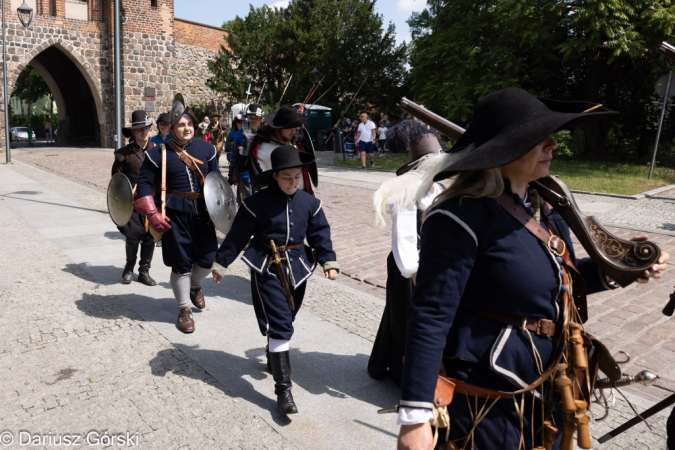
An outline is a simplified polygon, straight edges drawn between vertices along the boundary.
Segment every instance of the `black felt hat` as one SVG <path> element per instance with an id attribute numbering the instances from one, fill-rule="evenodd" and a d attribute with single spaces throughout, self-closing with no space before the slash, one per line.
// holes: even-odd
<path id="1" fill-rule="evenodd" d="M 132 135 L 132 130 L 136 129 L 140 129 L 151 126 L 153 124 L 153 120 L 147 116 L 146 111 L 141 110 L 137 110 L 132 112 L 131 119 L 131 126 L 122 128 L 122 134 L 129 139 Z"/>
<path id="2" fill-rule="evenodd" d="M 263 115 L 262 107 L 259 104 L 255 103 L 250 103 L 246 109 L 245 115 L 251 115 L 259 117 L 262 117 Z"/>
<path id="3" fill-rule="evenodd" d="M 472 122 L 464 134 L 453 147 L 450 154 L 450 162 L 446 169 L 435 176 L 434 181 L 445 179 L 461 171 L 487 169 L 501 167 L 517 160 L 526 154 L 542 141 L 555 132 L 589 122 L 610 118 L 619 114 L 595 103 L 578 101 L 560 101 L 545 99 L 538 99 L 520 88 L 507 88 L 489 94 L 476 106 Z"/>
<path id="4" fill-rule="evenodd" d="M 283 104 L 277 112 L 273 112 L 265 116 L 265 126 L 260 129 L 267 131 L 269 131 L 276 129 L 283 129 L 296 128 L 302 126 L 306 121 L 306 117 L 300 115 L 295 107 Z"/>
<path id="5" fill-rule="evenodd" d="M 273 173 L 286 169 L 301 167 L 305 167 L 311 164 L 315 158 L 312 154 L 305 152 L 300 152 L 296 147 L 289 145 L 285 145 L 275 148 L 271 153 L 270 157 L 272 169 L 262 172 L 255 176 L 252 181 L 255 186 L 267 186 L 273 181 Z"/>

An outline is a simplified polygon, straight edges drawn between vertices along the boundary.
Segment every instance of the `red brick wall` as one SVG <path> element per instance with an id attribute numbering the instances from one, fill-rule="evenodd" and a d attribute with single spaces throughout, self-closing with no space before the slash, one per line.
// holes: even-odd
<path id="1" fill-rule="evenodd" d="M 226 45 L 225 38 L 227 35 L 227 31 L 223 29 L 182 19 L 174 18 L 174 37 L 177 43 L 179 43 L 211 51 L 216 52 L 220 49 L 220 45 Z"/>

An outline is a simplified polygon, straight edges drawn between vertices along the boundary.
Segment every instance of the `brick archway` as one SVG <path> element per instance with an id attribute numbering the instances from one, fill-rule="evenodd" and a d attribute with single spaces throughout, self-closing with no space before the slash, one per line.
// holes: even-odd
<path id="1" fill-rule="evenodd" d="M 8 72 L 8 92 L 11 92 L 19 75 L 23 70 L 27 66 L 40 54 L 51 47 L 53 47 L 57 49 L 72 61 L 88 85 L 92 95 L 97 113 L 97 118 L 101 133 L 104 134 L 106 130 L 106 125 L 104 117 L 101 83 L 100 77 L 95 76 L 94 72 L 91 65 L 78 50 L 77 48 L 62 38 L 55 39 L 50 38 L 37 45 L 29 52 L 25 53 L 12 72 Z"/>

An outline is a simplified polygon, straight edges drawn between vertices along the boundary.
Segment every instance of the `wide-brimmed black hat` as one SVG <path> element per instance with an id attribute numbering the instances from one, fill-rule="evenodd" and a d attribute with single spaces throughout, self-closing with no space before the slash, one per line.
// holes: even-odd
<path id="1" fill-rule="evenodd" d="M 245 115 L 252 115 L 257 117 L 261 117 L 263 116 L 263 112 L 262 108 L 259 104 L 255 103 L 250 103 L 246 109 Z"/>
<path id="2" fill-rule="evenodd" d="M 221 113 L 217 111 L 213 111 L 210 115 L 210 117 L 222 117 Z"/>
<path id="3" fill-rule="evenodd" d="M 124 127 L 122 130 L 123 135 L 128 138 L 132 137 L 132 130 L 139 129 L 151 126 L 153 124 L 153 120 L 147 115 L 146 111 L 141 110 L 137 110 L 132 112 L 131 119 L 131 125 L 128 127 Z"/>
<path id="4" fill-rule="evenodd" d="M 500 167 L 516 161 L 553 133 L 585 123 L 609 118 L 619 114 L 595 103 L 579 101 L 561 101 L 537 98 L 519 88 L 506 88 L 487 95 L 475 108 L 473 120 L 462 137 L 457 141 L 450 153 L 450 162 L 446 169 L 435 176 L 434 181 L 445 179 L 461 171 L 490 169 Z"/>
<path id="5" fill-rule="evenodd" d="M 282 105 L 278 111 L 265 115 L 265 125 L 260 129 L 264 131 L 270 131 L 276 129 L 283 129 L 296 128 L 302 126 L 306 121 L 306 117 L 300 115 L 295 107 L 288 105 Z"/>
<path id="6" fill-rule="evenodd" d="M 305 167 L 311 164 L 315 158 L 312 154 L 305 152 L 300 152 L 296 147 L 289 145 L 285 145 L 275 148 L 271 153 L 270 157 L 272 169 L 262 172 L 255 176 L 252 181 L 255 186 L 267 186 L 273 181 L 273 173 L 286 169 L 301 167 Z"/>

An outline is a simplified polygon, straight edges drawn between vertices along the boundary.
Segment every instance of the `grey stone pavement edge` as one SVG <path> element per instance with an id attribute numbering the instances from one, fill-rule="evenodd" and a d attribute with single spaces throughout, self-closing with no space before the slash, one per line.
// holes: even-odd
<path id="1" fill-rule="evenodd" d="M 395 448 L 395 415 L 377 416 L 376 409 L 396 403 L 398 395 L 393 383 L 372 381 L 364 370 L 383 307 L 381 282 L 369 282 L 355 261 L 354 275 L 333 283 L 314 275 L 310 281 L 305 304 L 298 316 L 292 347 L 294 393 L 301 413 L 287 420 L 276 412 L 272 378 L 264 369 L 264 340 L 258 333 L 250 301 L 248 271 L 238 262 L 219 286 L 205 279 L 206 310 L 195 313 L 196 333 L 185 336 L 175 328 L 176 308 L 158 247 L 151 273 L 160 284 L 156 287 L 119 284 L 124 255 L 123 239 L 109 219 L 101 184 L 109 177 L 111 149 L 68 149 L 37 146 L 13 149 L 14 165 L 0 164 L 0 230 L 4 238 L 0 258 L 0 298 L 5 322 L 0 330 L 3 407 L 0 411 L 0 445 L 9 448 L 62 448 L 65 437 L 95 448 L 235 448 L 360 449 Z M 588 329 L 600 337 L 614 352 L 625 348 L 633 358 L 624 371 L 632 375 L 646 367 L 662 376 L 655 386 L 625 388 L 624 395 L 641 412 L 675 391 L 675 323 L 659 313 L 672 290 L 675 274 L 669 271 L 661 282 L 604 293 L 591 297 Z M 366 249 L 371 252 L 370 266 L 378 265 L 390 237 L 387 231 L 363 228 L 372 221 L 371 192 L 392 174 L 374 171 L 361 172 L 331 166 L 333 154 L 320 153 L 321 184 L 317 194 L 323 200 L 333 228 L 340 261 Z M 624 199 L 579 194 L 575 196 L 584 213 L 595 215 L 625 238 L 644 230 L 668 252 L 675 254 L 675 200 L 665 191 L 660 198 Z M 650 419 L 651 431 L 642 423 L 601 446 L 595 439 L 635 415 L 619 394 L 608 419 L 591 425 L 594 449 L 665 448 L 665 411 Z"/>

